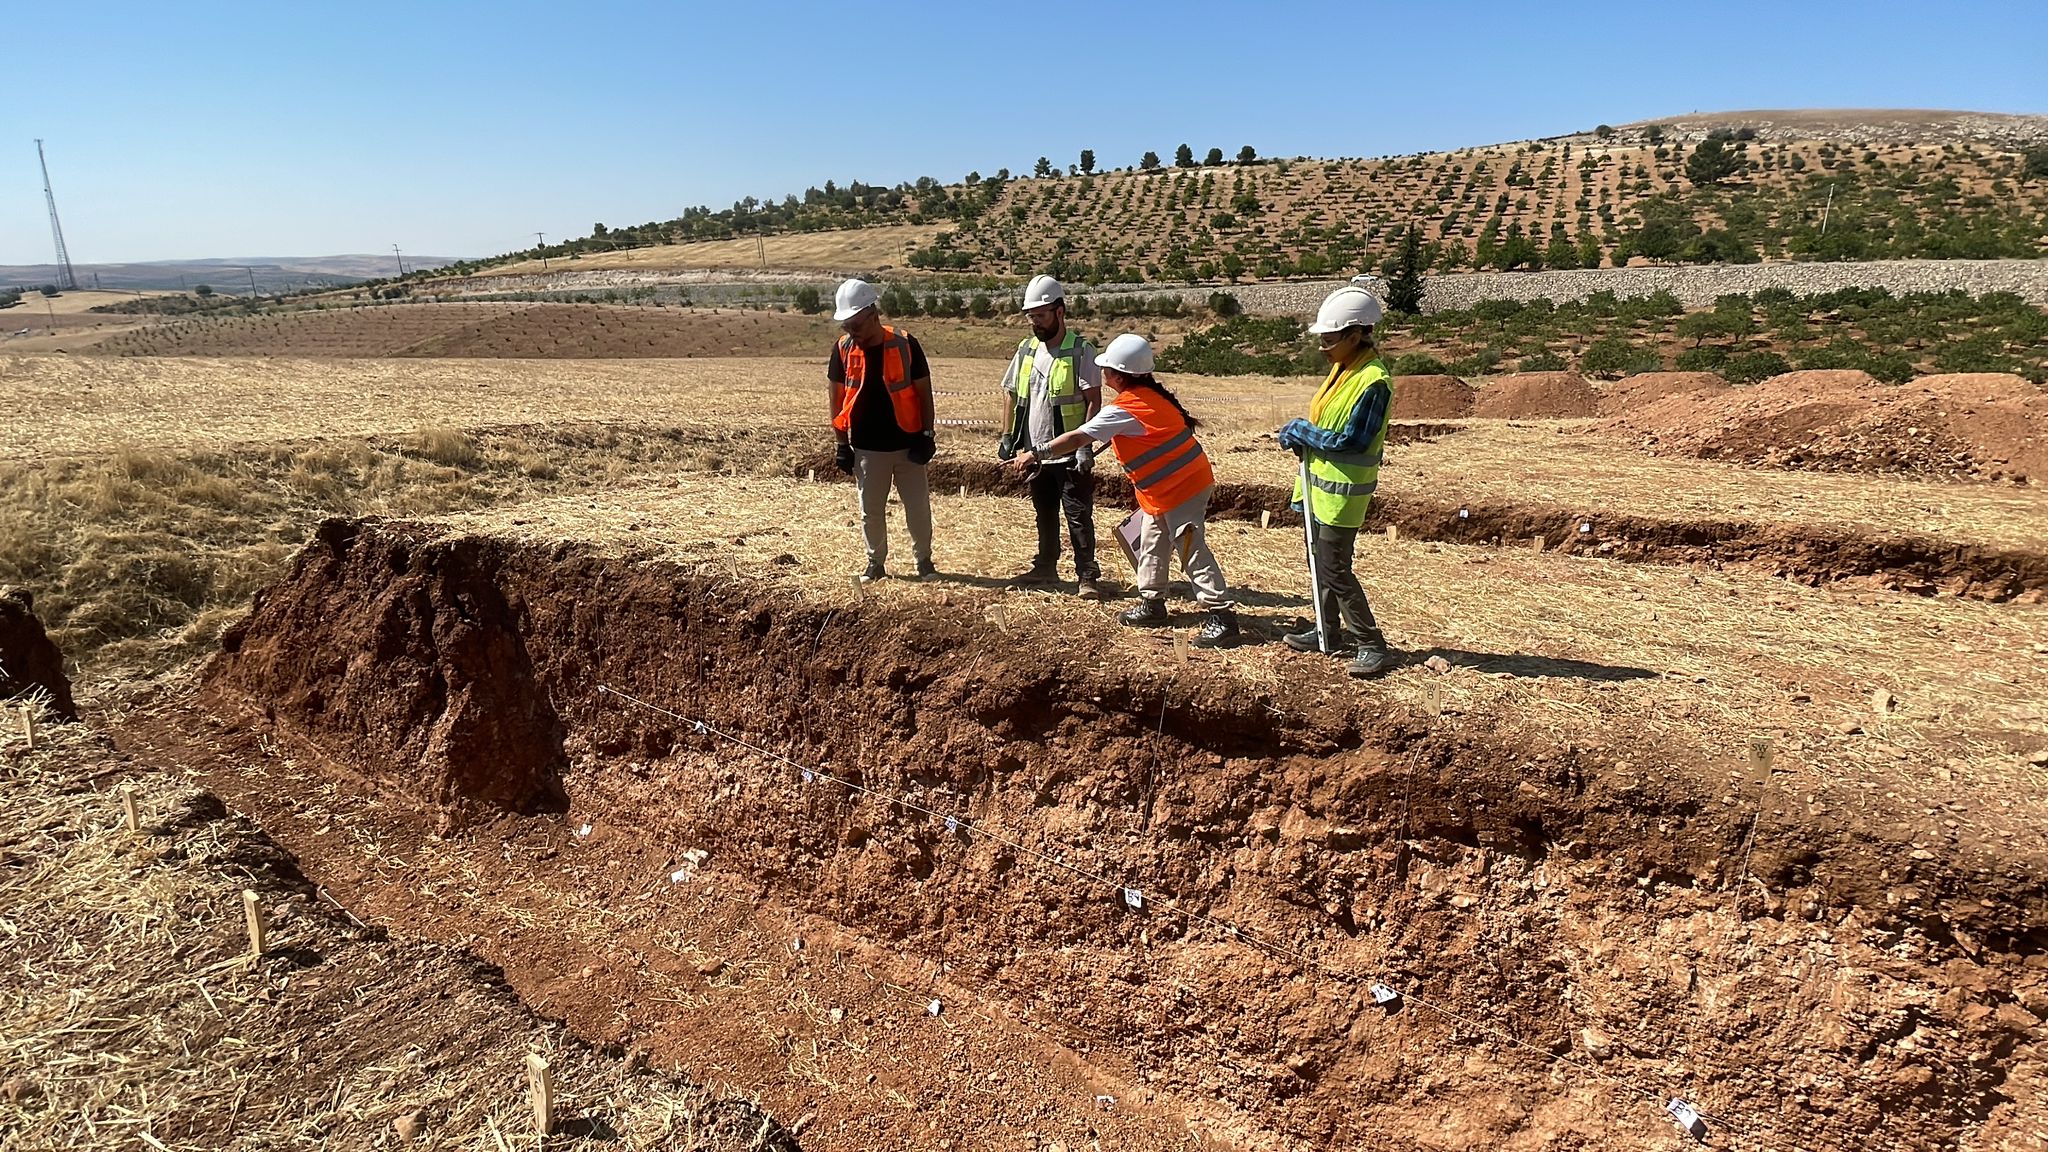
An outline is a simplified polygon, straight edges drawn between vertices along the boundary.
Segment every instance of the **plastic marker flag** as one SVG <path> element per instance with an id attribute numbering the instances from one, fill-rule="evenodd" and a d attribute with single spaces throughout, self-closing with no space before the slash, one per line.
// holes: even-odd
<path id="1" fill-rule="evenodd" d="M 926 1006 L 927 1015 L 934 1017 L 940 1016 L 943 1010 L 940 1000 L 936 999 L 932 999 Z"/>
<path id="2" fill-rule="evenodd" d="M 814 779 L 814 774 L 811 769 L 805 768 L 800 770 L 802 781 L 807 784 L 812 783 Z"/>
<path id="3" fill-rule="evenodd" d="M 1369 990 L 1376 1005 L 1388 1005 L 1396 1003 L 1401 999 L 1399 993 L 1383 983 L 1373 983 Z"/>
<path id="4" fill-rule="evenodd" d="M 956 818 L 950 815 L 945 818 L 945 829 L 948 835 L 957 835 L 959 830 L 959 824 Z"/>
<path id="5" fill-rule="evenodd" d="M 693 729 L 696 734 L 704 734 L 707 730 L 707 725 L 701 720 L 697 720 L 693 722 Z"/>
<path id="6" fill-rule="evenodd" d="M 1144 898 L 1142 893 L 1139 889 L 1132 887 L 1127 887 L 1122 890 L 1123 899 L 1126 905 L 1133 910 L 1142 910 L 1144 906 Z"/>
<path id="7" fill-rule="evenodd" d="M 1683 1099 L 1674 1098 L 1666 1104 L 1666 1109 L 1680 1129 L 1697 1140 L 1704 1141 L 1708 1134 L 1707 1126 L 1695 1107 Z"/>

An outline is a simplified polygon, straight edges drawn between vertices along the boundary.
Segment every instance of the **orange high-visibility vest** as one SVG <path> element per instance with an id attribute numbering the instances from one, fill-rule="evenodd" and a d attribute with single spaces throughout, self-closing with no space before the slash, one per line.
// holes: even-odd
<path id="1" fill-rule="evenodd" d="M 1121 391 L 1113 402 L 1140 421 L 1146 431 L 1140 435 L 1117 436 L 1111 446 L 1132 485 L 1138 506 L 1149 515 L 1159 517 L 1215 483 L 1211 463 L 1178 409 L 1155 389 L 1139 386 Z"/>
<path id="2" fill-rule="evenodd" d="M 884 338 L 879 351 L 883 359 L 883 379 L 889 393 L 896 421 L 903 432 L 915 434 L 925 432 L 922 393 L 908 377 L 912 358 L 909 333 L 884 325 Z M 832 425 L 840 432 L 849 432 L 857 393 L 866 380 L 866 357 L 869 350 L 863 348 L 850 336 L 842 336 L 838 344 L 844 369 L 844 380 L 836 386 L 839 390 L 837 409 Z"/>

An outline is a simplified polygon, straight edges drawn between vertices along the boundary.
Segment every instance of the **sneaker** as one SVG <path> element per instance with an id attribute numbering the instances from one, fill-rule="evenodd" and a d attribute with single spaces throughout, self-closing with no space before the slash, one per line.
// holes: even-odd
<path id="1" fill-rule="evenodd" d="M 1239 635 L 1238 623 L 1234 610 L 1224 608 L 1211 610 L 1204 625 L 1190 642 L 1195 646 L 1206 648 L 1216 647 L 1235 641 Z"/>
<path id="2" fill-rule="evenodd" d="M 1321 637 L 1318 629 L 1311 627 L 1304 631 L 1284 634 L 1282 638 L 1285 645 L 1294 651 L 1306 653 L 1321 652 Z"/>
<path id="3" fill-rule="evenodd" d="M 929 580 L 937 576 L 937 570 L 934 562 L 928 558 L 916 561 L 914 578 L 919 581 Z"/>
<path id="4" fill-rule="evenodd" d="M 879 581 L 887 578 L 887 573 L 882 561 L 871 561 L 860 577 L 863 583 Z"/>
<path id="5" fill-rule="evenodd" d="M 1094 600 L 1101 600 L 1105 598 L 1105 591 L 1097 578 L 1083 577 L 1078 580 L 1077 594 L 1080 598 Z"/>
<path id="6" fill-rule="evenodd" d="M 1383 637 L 1376 632 L 1368 635 L 1358 647 L 1354 658 L 1346 669 L 1350 676 L 1363 679 L 1377 676 L 1394 667 L 1398 662 L 1388 648 Z"/>
<path id="7" fill-rule="evenodd" d="M 1040 586 L 1052 584 L 1057 581 L 1057 570 L 1054 564 L 1035 562 L 1025 571 L 1012 580 L 1013 584 L 1023 586 Z"/>
<path id="8" fill-rule="evenodd" d="M 1141 597 L 1138 603 L 1120 614 L 1119 619 L 1125 625 L 1135 627 L 1153 627 L 1165 625 L 1170 619 L 1164 600 Z"/>

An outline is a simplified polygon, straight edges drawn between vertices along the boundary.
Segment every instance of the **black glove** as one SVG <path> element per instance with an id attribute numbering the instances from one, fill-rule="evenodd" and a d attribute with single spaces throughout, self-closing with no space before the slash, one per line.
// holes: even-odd
<path id="1" fill-rule="evenodd" d="M 1007 462 L 1015 458 L 1018 453 L 1017 441 L 1015 435 L 1006 435 L 1000 438 L 998 446 L 998 457 L 999 461 Z"/>
<path id="2" fill-rule="evenodd" d="M 921 466 L 929 463 L 934 456 L 936 451 L 935 438 L 932 434 L 928 433 L 914 438 L 907 451 L 908 459 L 913 463 Z"/>
<path id="3" fill-rule="evenodd" d="M 842 441 L 837 445 L 834 463 L 843 473 L 852 474 L 855 469 L 855 454 L 850 444 Z"/>

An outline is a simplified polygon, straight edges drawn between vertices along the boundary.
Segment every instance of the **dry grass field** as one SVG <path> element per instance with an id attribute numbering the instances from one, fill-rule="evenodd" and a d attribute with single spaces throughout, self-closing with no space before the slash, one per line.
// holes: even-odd
<path id="1" fill-rule="evenodd" d="M 1695 1099 L 1728 1147 L 2028 1148 L 2048 1126 L 2048 1080 L 2027 1056 L 2048 1026 L 2037 959 L 2048 914 L 2048 605 L 1886 580 L 1912 564 L 2048 564 L 2048 499 L 2034 486 L 1776 470 L 1645 454 L 1586 420 L 1458 419 L 1411 425 L 1391 450 L 1359 569 L 1406 666 L 1370 685 L 1274 641 L 1309 611 L 1298 526 L 1283 508 L 1292 462 L 1269 438 L 1313 386 L 1300 378 L 1177 379 L 1229 493 L 1209 531 L 1239 597 L 1248 642 L 1216 653 L 1183 648 L 1192 610 L 1158 633 L 1118 628 L 1109 605 L 1009 586 L 1031 549 L 1028 503 L 993 468 L 990 428 L 949 425 L 940 437 L 937 581 L 851 585 L 861 561 L 851 488 L 830 470 L 817 355 L 608 360 L 318 357 L 0 357 L 0 583 L 25 584 L 70 657 L 88 718 L 30 757 L 11 741 L 1 924 L 30 947 L 25 993 L 0 1007 L 0 1117 L 37 1140 L 75 1129 L 77 1148 L 250 1146 L 313 1138 L 390 1147 L 393 1120 L 420 1118 L 428 1146 L 491 1149 L 533 1140 L 513 1079 L 527 1046 L 558 1053 L 575 1111 L 635 1147 L 1366 1147 L 1641 1148 L 1672 1139 L 1663 1094 Z M 468 754 L 507 780 L 524 753 L 494 739 L 552 715 L 560 806 L 498 813 L 420 797 L 418 777 Z M 1053 857 L 1180 895 L 1127 922 L 1064 883 Z M 938 357 L 941 417 L 985 420 L 1000 360 Z M 236 969 L 237 885 L 279 906 L 279 956 Z M 606 695 L 614 689 L 723 723 L 736 746 Z M 1363 973 L 1386 972 L 1417 999 L 1393 1016 L 1361 999 Z M 884 794 L 800 792 L 798 757 Z M 108 786 L 135 779 L 149 830 L 126 838 Z M 412 713 L 407 684 L 463 685 L 438 716 Z M 975 833 L 944 836 L 902 797 L 972 819 Z M 1740 557 L 1713 551 L 1730 521 L 1750 534 Z M 200 815 L 211 792 L 256 823 Z M 1105 462 L 1102 530 L 1122 516 Z M 295 1042 L 294 1078 L 267 1070 Z"/>
<path id="2" fill-rule="evenodd" d="M 895 225 L 864 229 L 775 235 L 757 239 L 752 237 L 649 247 L 546 261 L 548 270 L 599 271 L 612 270 L 779 269 L 826 272 L 867 270 L 906 266 L 908 253 L 929 243 L 942 229 L 935 225 Z M 532 274 L 543 271 L 542 260 L 525 260 L 489 269 L 492 275 Z"/>

